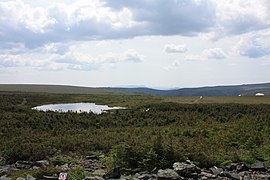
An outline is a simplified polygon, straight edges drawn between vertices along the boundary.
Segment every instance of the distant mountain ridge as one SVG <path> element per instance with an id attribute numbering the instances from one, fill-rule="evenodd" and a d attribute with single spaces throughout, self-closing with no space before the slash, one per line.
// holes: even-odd
<path id="1" fill-rule="evenodd" d="M 114 88 L 112 89 L 123 91 L 127 91 L 133 93 L 145 94 L 163 96 L 239 96 L 237 95 L 246 96 L 253 96 L 257 93 L 262 93 L 266 95 L 270 95 L 270 83 L 264 83 L 260 84 L 246 84 L 242 85 L 222 86 L 211 86 L 207 87 L 189 88 L 184 88 L 169 90 L 160 90 L 141 87 L 143 88 Z"/>
<path id="2" fill-rule="evenodd" d="M 129 94 L 129 92 L 125 91 L 120 92 L 116 90 L 114 90 L 108 87 L 84 87 L 80 86 L 60 85 L 55 85 L 35 84 L 0 84 L 0 92 L 18 92 L 37 93 L 46 93 L 65 94 Z"/>
<path id="3" fill-rule="evenodd" d="M 161 96 L 239 96 L 237 95 L 246 96 L 253 96 L 257 93 L 262 93 L 270 97 L 270 83 L 262 83 L 260 84 L 246 84 L 242 85 L 222 86 L 215 86 L 192 88 L 184 88 L 168 90 L 161 90 L 144 87 L 129 88 L 121 87 L 97 87 L 99 88 L 89 87 L 72 86 L 62 85 L 46 85 L 24 84 L 0 84 L 0 92 L 27 92 L 50 93 L 57 93 L 62 94 L 60 93 L 71 94 L 130 94 L 141 94 Z"/>

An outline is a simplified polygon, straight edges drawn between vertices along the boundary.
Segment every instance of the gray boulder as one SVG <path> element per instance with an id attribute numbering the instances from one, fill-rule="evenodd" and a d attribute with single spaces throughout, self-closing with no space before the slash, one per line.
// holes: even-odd
<path id="1" fill-rule="evenodd" d="M 26 180 L 36 180 L 36 178 L 30 175 L 27 175 Z"/>
<path id="2" fill-rule="evenodd" d="M 222 175 L 224 177 L 226 177 L 233 180 L 240 180 L 240 175 L 235 173 L 227 172 L 223 172 Z"/>
<path id="3" fill-rule="evenodd" d="M 3 176 L 2 177 L 1 175 L 0 180 L 11 180 L 11 178 L 10 178 L 5 175 Z"/>
<path id="4" fill-rule="evenodd" d="M 239 172 L 244 171 L 248 171 L 249 170 L 249 166 L 247 164 L 243 163 L 238 163 L 236 167 L 236 170 Z"/>
<path id="5" fill-rule="evenodd" d="M 98 162 L 99 158 L 99 157 L 95 155 L 89 155 L 91 156 L 87 156 L 86 155 L 85 160 L 97 160 Z"/>
<path id="6" fill-rule="evenodd" d="M 211 174 L 213 174 L 217 176 L 223 173 L 223 169 L 221 168 L 219 168 L 215 166 L 211 168 L 208 169 L 213 173 Z"/>
<path id="7" fill-rule="evenodd" d="M 35 164 L 36 166 L 41 167 L 46 167 L 50 165 L 49 161 L 47 160 L 39 160 L 41 161 L 36 161 Z"/>
<path id="8" fill-rule="evenodd" d="M 199 175 L 203 180 L 203 176 L 205 180 L 206 177 L 206 179 L 210 178 L 214 178 L 212 179 L 216 178 L 216 175 L 206 172 L 202 171 Z"/>
<path id="9" fill-rule="evenodd" d="M 34 162 L 26 161 L 18 161 L 15 163 L 15 167 L 19 169 L 30 169 L 32 167 L 33 163 Z"/>
<path id="10" fill-rule="evenodd" d="M 249 170 L 249 166 L 247 164 L 243 163 L 232 163 L 228 165 L 224 168 L 229 171 L 234 171 L 235 170 L 239 172 L 244 171 L 248 171 Z"/>
<path id="11" fill-rule="evenodd" d="M 259 175 L 254 175 L 253 178 L 256 179 L 265 180 L 269 180 L 270 179 L 270 175 L 268 174 L 257 174 Z"/>
<path id="12" fill-rule="evenodd" d="M 20 177 L 19 177 L 15 180 L 26 180 L 26 178 Z"/>
<path id="13" fill-rule="evenodd" d="M 238 164 L 236 163 L 230 163 L 229 165 L 225 166 L 225 169 L 229 170 L 227 171 L 231 171 L 235 170 Z"/>
<path id="14" fill-rule="evenodd" d="M 196 174 L 200 173 L 201 171 L 202 170 L 190 161 L 188 159 L 188 161 L 180 163 L 181 162 L 177 162 L 173 164 L 173 168 L 175 172 L 176 171 L 179 175 L 186 177 L 190 177 L 195 178 Z"/>
<path id="15" fill-rule="evenodd" d="M 255 163 L 250 166 L 250 169 L 254 171 L 267 171 L 267 168 L 266 168 L 264 163 L 260 161 L 256 161 Z"/>
<path id="16" fill-rule="evenodd" d="M 95 170 L 92 174 L 92 175 L 97 176 L 104 176 L 106 173 L 104 169 L 97 169 L 99 170 Z"/>
<path id="17" fill-rule="evenodd" d="M 155 174 L 149 174 L 145 173 L 140 175 L 137 177 L 139 180 L 152 180 L 157 179 L 157 175 Z"/>
<path id="18" fill-rule="evenodd" d="M 92 177 L 86 177 L 82 180 L 103 180 L 105 179 L 99 176 L 94 176 Z"/>
<path id="19" fill-rule="evenodd" d="M 43 175 L 43 180 L 58 180 L 58 177 L 53 176 L 49 176 Z"/>
<path id="20" fill-rule="evenodd" d="M 160 169 L 157 174 L 158 180 L 173 180 L 180 179 L 180 176 L 179 175 L 175 170 L 169 169 L 164 170 Z"/>

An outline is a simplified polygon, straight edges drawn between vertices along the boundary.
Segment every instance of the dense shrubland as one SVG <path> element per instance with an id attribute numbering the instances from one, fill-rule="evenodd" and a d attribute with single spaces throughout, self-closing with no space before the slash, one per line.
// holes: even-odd
<path id="1" fill-rule="evenodd" d="M 60 153 L 64 155 L 87 155 L 94 152 L 101 152 L 106 154 L 104 161 L 108 166 L 119 165 L 126 171 L 133 172 L 152 169 L 156 167 L 166 167 L 171 166 L 173 162 L 189 159 L 195 162 L 202 167 L 209 167 L 215 165 L 224 165 L 228 163 L 242 161 L 251 163 L 258 159 L 264 161 L 270 167 L 270 105 L 216 104 L 182 104 L 163 102 L 157 97 L 140 96 L 96 95 L 60 95 L 38 94 L 16 94 L 2 93 L 0 97 L 0 155 L 4 156 L 10 163 L 20 160 L 39 160 L 55 156 Z M 117 110 L 99 115 L 91 113 L 73 113 L 39 112 L 30 109 L 34 106 L 44 104 L 60 102 L 82 102 L 80 101 L 101 103 L 130 107 L 125 110 Z"/>

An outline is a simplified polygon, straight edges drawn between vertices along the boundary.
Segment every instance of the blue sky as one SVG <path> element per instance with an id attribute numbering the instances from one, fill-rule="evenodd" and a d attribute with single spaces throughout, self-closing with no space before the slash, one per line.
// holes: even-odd
<path id="1" fill-rule="evenodd" d="M 63 84 L 87 86 L 127 86 L 132 85 L 162 88 L 189 87 L 269 82 L 270 72 L 270 1 L 266 0 L 132 0 L 60 0 L 52 1 L 40 0 L 0 0 L 0 83 Z"/>

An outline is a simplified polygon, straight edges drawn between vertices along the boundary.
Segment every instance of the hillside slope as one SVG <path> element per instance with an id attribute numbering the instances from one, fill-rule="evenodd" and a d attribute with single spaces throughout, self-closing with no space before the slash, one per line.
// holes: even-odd
<path id="1" fill-rule="evenodd" d="M 101 88 L 83 87 L 77 86 L 57 85 L 44 85 L 16 84 L 0 84 L 0 92 L 26 92 L 43 93 L 47 93 L 66 94 L 130 94 L 130 93 L 125 91 L 121 91 L 115 90 L 111 88 Z"/>
<path id="2" fill-rule="evenodd" d="M 159 90 L 148 88 L 114 88 L 115 90 L 128 91 L 126 92 L 138 93 L 149 94 L 153 95 L 166 96 L 236 96 L 240 95 L 245 96 L 253 96 L 257 93 L 263 93 L 266 95 L 270 95 L 270 83 L 266 83 L 262 84 L 249 84 L 245 85 L 227 86 L 218 86 L 208 87 L 190 88 L 186 88 L 171 90 Z"/>
<path id="3" fill-rule="evenodd" d="M 33 92 L 65 94 L 142 94 L 162 96 L 239 96 L 237 95 L 246 96 L 255 96 L 256 93 L 263 93 L 266 95 L 270 96 L 270 83 L 266 83 L 262 84 L 251 84 L 231 86 L 217 86 L 209 87 L 189 88 L 185 88 L 170 90 L 160 90 L 142 87 L 143 88 L 132 88 L 102 87 L 98 88 L 88 87 L 73 86 L 61 85 L 43 85 L 21 84 L 0 84 L 0 92 Z"/>

